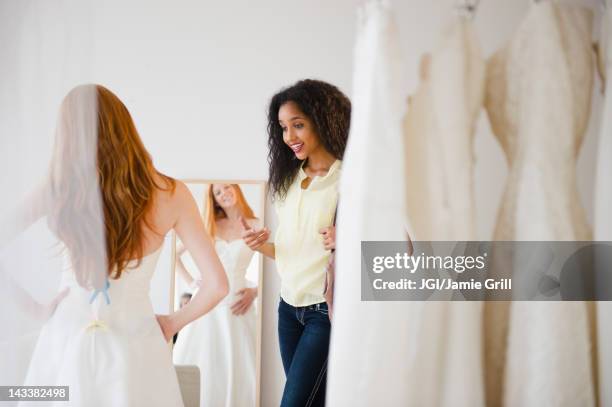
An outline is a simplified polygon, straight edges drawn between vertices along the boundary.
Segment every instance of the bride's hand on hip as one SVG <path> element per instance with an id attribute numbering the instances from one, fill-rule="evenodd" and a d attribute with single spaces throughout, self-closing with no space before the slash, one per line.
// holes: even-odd
<path id="1" fill-rule="evenodd" d="M 231 310 L 234 315 L 241 315 L 246 313 L 250 308 L 253 302 L 257 295 L 257 288 L 256 287 L 252 288 L 244 288 L 236 292 L 236 294 L 241 297 L 231 306 Z"/>
<path id="2" fill-rule="evenodd" d="M 166 342 L 170 342 L 170 341 L 177 332 L 177 329 L 176 329 L 172 319 L 169 315 L 156 315 L 156 318 Z"/>

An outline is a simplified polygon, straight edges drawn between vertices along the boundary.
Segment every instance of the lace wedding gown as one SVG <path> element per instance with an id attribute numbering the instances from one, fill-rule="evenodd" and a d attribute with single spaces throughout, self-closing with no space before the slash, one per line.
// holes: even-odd
<path id="1" fill-rule="evenodd" d="M 183 406 L 178 380 L 172 363 L 170 348 L 165 341 L 155 316 L 149 295 L 150 283 L 161 249 L 141 259 L 141 263 L 136 268 L 134 260 L 117 280 L 109 279 L 108 289 L 99 292 L 84 289 L 77 283 L 74 273 L 68 268 L 62 272 L 61 290 L 68 286 L 69 291 L 41 332 L 32 357 L 24 385 L 47 385 L 69 386 L 69 402 L 44 403 L 40 402 L 23 402 L 19 405 L 52 405 L 62 406 L 113 407 L 152 406 L 166 407 Z"/>
<path id="2" fill-rule="evenodd" d="M 223 301 L 207 314 L 191 323 L 180 331 L 174 350 L 174 363 L 184 365 L 196 365 L 200 368 L 201 388 L 201 407 L 250 407 L 256 405 L 256 373 L 255 369 L 256 347 L 256 318 L 255 301 L 244 315 L 234 315 L 231 310 L 231 305 L 238 299 L 233 295 L 228 295 Z M 226 241 L 216 237 L 215 244 L 216 250 L 227 274 L 231 294 L 247 286 L 246 272 L 254 253 L 241 239 Z"/>
<path id="3" fill-rule="evenodd" d="M 540 2 L 533 5 L 509 43 L 489 59 L 485 102 L 492 128 L 505 153 L 509 167 L 509 174 L 498 217 L 495 233 L 495 240 L 591 240 L 591 234 L 578 194 L 575 170 L 577 157 L 590 115 L 593 69 L 590 38 L 592 23 L 592 13 L 584 8 L 551 2 Z M 486 352 L 487 404 L 513 406 L 590 406 L 595 404 L 592 362 L 592 304 L 583 302 L 515 302 L 511 303 L 487 303 L 485 307 L 487 348 Z"/>

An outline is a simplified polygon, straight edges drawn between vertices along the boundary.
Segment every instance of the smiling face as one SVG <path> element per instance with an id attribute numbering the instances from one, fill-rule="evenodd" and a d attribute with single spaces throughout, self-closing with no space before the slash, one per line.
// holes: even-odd
<path id="1" fill-rule="evenodd" d="M 278 113 L 278 120 L 283 132 L 283 141 L 293 152 L 298 159 L 303 160 L 307 159 L 312 153 L 324 148 L 315 130 L 314 124 L 299 108 L 296 103 L 290 101 L 281 106 Z"/>
<path id="2" fill-rule="evenodd" d="M 231 208 L 235 206 L 237 202 L 237 197 L 234 188 L 231 184 L 214 184 L 212 188 L 213 195 L 216 203 L 223 209 Z"/>

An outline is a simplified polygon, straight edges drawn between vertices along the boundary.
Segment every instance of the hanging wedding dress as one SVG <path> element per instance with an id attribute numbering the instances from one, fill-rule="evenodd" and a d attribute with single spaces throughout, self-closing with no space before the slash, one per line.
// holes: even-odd
<path id="1" fill-rule="evenodd" d="M 411 329 L 413 318 L 412 304 L 397 302 L 361 302 L 360 253 L 362 240 L 406 240 L 404 222 L 406 214 L 403 145 L 401 126 L 403 99 L 402 93 L 400 53 L 396 30 L 387 1 L 366 3 L 359 11 L 357 41 L 355 46 L 351 130 L 343 161 L 343 172 L 339 188 L 340 197 L 337 224 L 337 247 L 333 329 L 331 336 L 326 403 L 330 406 L 410 406 L 413 387 L 412 375 L 418 352 L 414 345 L 419 333 Z"/>
<path id="2" fill-rule="evenodd" d="M 495 240 L 590 240 L 591 234 L 579 199 L 575 171 L 577 156 L 589 119 L 593 78 L 593 67 L 590 38 L 592 23 L 591 11 L 583 8 L 551 2 L 541 2 L 533 5 L 510 42 L 488 61 L 486 97 L 485 102 L 492 128 L 506 155 L 509 166 L 509 174 L 498 217 L 495 233 Z M 510 303 L 486 303 L 486 311 L 488 404 L 512 406 L 590 406 L 595 404 L 593 379 L 592 304 L 581 302 L 515 302 Z"/>
<path id="3" fill-rule="evenodd" d="M 603 120 L 599 138 L 595 195 L 594 240 L 612 241 L 612 189 L 610 179 L 612 172 L 612 25 L 612 9 L 608 6 L 602 20 L 602 27 L 599 45 L 599 68 L 605 87 L 605 98 L 603 112 Z M 610 317 L 612 310 L 612 302 L 599 302 L 597 310 L 598 322 L 599 379 L 600 387 L 600 402 L 603 407 L 612 407 L 612 386 L 603 384 L 612 383 L 612 324 Z"/>
<path id="4" fill-rule="evenodd" d="M 230 294 L 210 312 L 189 324 L 180 331 L 174 349 L 174 362 L 178 365 L 196 365 L 200 368 L 201 388 L 201 407 L 249 407 L 256 405 L 256 374 L 255 370 L 256 324 L 255 301 L 246 313 L 241 315 L 233 315 L 231 305 L 238 299 Z M 246 272 L 254 253 L 241 239 L 226 241 L 216 237 L 215 242 L 216 251 L 225 269 L 229 282 L 230 292 L 234 293 L 243 288 L 247 287 Z"/>
<path id="5" fill-rule="evenodd" d="M 402 132 L 403 102 L 400 55 L 397 34 L 387 2 L 370 2 L 361 10 L 355 54 L 353 110 L 350 135 L 343 163 L 343 175 L 340 185 L 340 206 L 338 214 L 338 231 L 334 325 L 332 332 L 328 380 L 327 404 L 333 406 L 370 406 L 374 405 L 423 406 L 476 406 L 483 405 L 479 365 L 480 339 L 478 327 L 470 328 L 479 318 L 472 307 L 466 316 L 460 317 L 455 313 L 458 308 L 423 302 L 360 302 L 361 282 L 359 275 L 361 269 L 360 242 L 371 240 L 406 240 L 406 188 L 411 188 L 405 177 L 406 171 L 405 142 Z M 460 26 L 449 34 L 448 49 L 440 52 L 454 62 L 461 61 L 464 41 L 471 41 Z M 469 132 L 470 123 L 464 123 L 465 134 Z M 459 69 L 469 69 L 468 62 Z"/>
<path id="6" fill-rule="evenodd" d="M 424 56 L 421 62 L 421 85 L 410 101 L 404 124 L 406 140 L 407 185 L 409 190 L 407 197 L 409 217 L 418 240 L 467 241 L 476 239 L 476 224 L 473 176 L 473 142 L 475 126 L 483 103 L 485 72 L 485 63 L 471 21 L 461 17 L 446 29 L 435 51 L 430 55 Z M 484 404 L 482 377 L 482 343 L 481 332 L 482 302 L 450 302 L 446 301 L 425 303 L 421 312 L 426 325 L 416 328 L 426 340 L 419 350 L 425 362 L 417 374 L 423 378 L 423 386 L 431 385 L 430 395 L 426 400 L 428 405 L 478 406 Z"/>
<path id="7" fill-rule="evenodd" d="M 38 406 L 46 405 L 102 407 L 165 406 L 183 406 L 177 378 L 172 362 L 169 345 L 165 341 L 153 310 L 149 295 L 149 287 L 161 249 L 142 258 L 139 266 L 134 260 L 117 280 L 109 279 L 108 289 L 98 291 L 86 290 L 79 285 L 72 270 L 68 267 L 62 272 L 60 291 L 69 288 L 69 294 L 60 303 L 52 317 L 42 329 L 32 357 L 24 385 L 69 386 L 69 402 L 43 403 L 39 401 L 19 404 Z"/>
<path id="8" fill-rule="evenodd" d="M 421 240 L 475 240 L 476 226 L 473 175 L 474 160 L 473 151 L 474 128 L 482 106 L 484 89 L 485 65 L 471 22 L 462 18 L 447 27 L 434 55 L 424 55 L 421 61 L 421 83 L 417 92 L 409 100 L 409 106 L 404 123 L 406 138 L 406 152 L 408 196 L 408 212 L 413 222 L 414 231 Z"/>

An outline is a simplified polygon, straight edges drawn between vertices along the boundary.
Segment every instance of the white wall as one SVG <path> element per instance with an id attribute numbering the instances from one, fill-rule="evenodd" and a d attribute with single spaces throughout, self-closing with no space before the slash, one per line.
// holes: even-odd
<path id="1" fill-rule="evenodd" d="M 238 178 L 265 179 L 267 174 L 266 105 L 271 95 L 281 87 L 305 77 L 317 78 L 333 82 L 350 95 L 351 89 L 352 58 L 357 0 L 178 1 L 146 0 L 87 2 L 74 0 L 30 1 L 9 0 L 0 3 L 0 111 L 1 147 L 14 149 L 23 156 L 30 171 L 19 176 L 26 185 L 45 172 L 57 110 L 63 94 L 79 82 L 98 82 L 112 89 L 128 106 L 144 141 L 160 170 L 176 178 Z M 394 5 L 402 43 L 409 86 L 407 93 L 416 88 L 419 56 L 433 47 L 444 23 L 453 17 L 452 0 L 395 0 Z M 491 234 L 506 171 L 503 155 L 491 133 L 484 111 L 481 116 L 476 138 L 476 175 L 480 238 L 487 239 Z M 276 327 L 276 304 L 278 296 L 278 281 L 272 262 L 264 263 L 264 327 L 262 397 L 262 406 L 278 406 L 284 378 L 278 354 Z M 526 12 L 530 0 L 483 0 L 475 21 L 485 55 L 489 55 L 508 39 Z M 581 194 L 588 213 L 592 213 L 593 166 L 599 117 L 600 95 L 595 93 L 592 123 L 580 158 L 578 170 Z M 267 219 L 274 226 L 273 212 L 268 209 Z"/>

